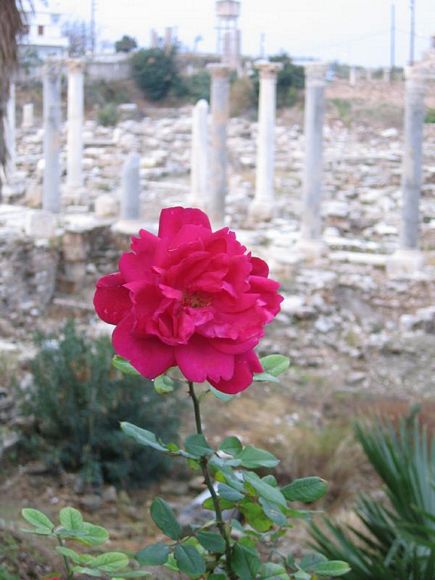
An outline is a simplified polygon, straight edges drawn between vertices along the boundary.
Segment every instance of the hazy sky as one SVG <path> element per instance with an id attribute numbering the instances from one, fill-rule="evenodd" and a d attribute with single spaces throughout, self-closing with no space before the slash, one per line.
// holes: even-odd
<path id="1" fill-rule="evenodd" d="M 393 2 L 396 7 L 396 62 L 401 65 L 407 61 L 409 50 L 409 0 L 311 0 L 241 0 L 242 49 L 244 54 L 258 55 L 260 51 L 260 39 L 263 32 L 266 38 L 266 52 L 271 55 L 283 49 L 293 56 L 311 56 L 369 66 L 388 65 L 390 60 L 390 9 Z M 214 0 L 96 0 L 99 39 L 117 39 L 123 34 L 133 35 L 141 45 L 149 45 L 150 29 L 155 27 L 162 36 L 165 26 L 174 26 L 182 43 L 192 47 L 196 35 L 204 39 L 199 45 L 201 50 L 213 51 L 216 45 Z M 416 51 L 417 57 L 428 48 L 430 35 L 435 34 L 435 0 L 416 0 Z M 89 18 L 91 0 L 58 0 L 59 8 L 78 18 Z"/>

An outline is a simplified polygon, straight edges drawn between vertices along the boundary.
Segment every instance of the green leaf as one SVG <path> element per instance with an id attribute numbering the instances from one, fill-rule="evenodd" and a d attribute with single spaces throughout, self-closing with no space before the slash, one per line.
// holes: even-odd
<path id="1" fill-rule="evenodd" d="M 30 508 L 24 508 L 21 512 L 23 518 L 29 523 L 37 528 L 36 532 L 45 535 L 52 532 L 55 526 L 51 521 L 45 514 L 38 510 Z"/>
<path id="2" fill-rule="evenodd" d="M 220 446 L 219 449 L 225 453 L 234 457 L 240 453 L 243 449 L 243 446 L 241 442 L 238 438 L 234 436 L 226 437 Z"/>
<path id="3" fill-rule="evenodd" d="M 222 498 L 219 498 L 219 505 L 222 511 L 223 510 L 231 509 L 235 506 L 234 502 L 229 501 Z M 202 504 L 203 508 L 212 511 L 214 511 L 214 505 L 213 500 L 210 496 Z"/>
<path id="4" fill-rule="evenodd" d="M 260 559 L 256 550 L 243 545 L 239 543 L 234 545 L 231 562 L 233 571 L 243 580 L 255 579 L 261 564 Z"/>
<path id="5" fill-rule="evenodd" d="M 95 557 L 90 566 L 93 568 L 97 568 L 102 571 L 111 573 L 127 567 L 129 563 L 129 559 L 127 555 L 123 553 L 117 552 L 109 552 Z"/>
<path id="6" fill-rule="evenodd" d="M 71 507 L 68 507 L 61 509 L 59 515 L 60 523 L 67 531 L 71 530 L 75 531 L 79 531 L 83 529 L 83 518 L 81 513 L 76 509 Z"/>
<path id="7" fill-rule="evenodd" d="M 187 437 L 185 441 L 185 447 L 187 452 L 192 455 L 196 458 L 205 457 L 211 455 L 214 451 L 209 445 L 205 438 L 203 434 L 195 434 Z"/>
<path id="8" fill-rule="evenodd" d="M 264 512 L 262 508 L 259 504 L 252 501 L 246 498 L 239 506 L 240 511 L 246 519 L 249 525 L 253 528 L 259 532 L 264 533 L 270 530 L 273 526 L 272 520 L 267 517 Z"/>
<path id="9" fill-rule="evenodd" d="M 136 559 L 141 565 L 150 566 L 158 566 L 162 565 L 166 563 L 169 555 L 169 548 L 166 544 L 162 543 L 157 543 L 146 547 L 142 550 L 136 554 Z"/>
<path id="10" fill-rule="evenodd" d="M 120 571 L 121 576 L 112 576 L 112 580 L 123 580 L 127 578 L 143 578 L 151 576 L 151 573 L 145 570 L 131 570 L 129 571 Z"/>
<path id="11" fill-rule="evenodd" d="M 253 487 L 260 497 L 262 497 L 270 502 L 281 506 L 286 507 L 286 500 L 280 490 L 274 487 L 267 483 L 263 480 L 256 474 L 252 472 L 245 472 L 244 477 L 245 481 L 249 483 Z"/>
<path id="12" fill-rule="evenodd" d="M 225 573 L 213 573 L 206 578 L 209 580 L 227 580 L 227 577 Z"/>
<path id="13" fill-rule="evenodd" d="M 108 531 L 104 527 L 95 525 L 88 522 L 83 522 L 83 527 L 81 532 L 77 532 L 81 534 L 76 539 L 82 543 L 88 546 L 97 546 L 102 544 L 106 542 L 109 538 Z"/>
<path id="14" fill-rule="evenodd" d="M 315 566 L 321 563 L 327 562 L 327 558 L 323 554 L 317 553 L 311 553 L 304 556 L 299 565 L 302 569 L 308 572 L 312 572 Z"/>
<path id="15" fill-rule="evenodd" d="M 59 554 L 68 558 L 74 563 L 79 564 L 87 564 L 94 559 L 92 556 L 79 554 L 73 550 L 62 546 L 57 546 L 55 549 Z"/>
<path id="16" fill-rule="evenodd" d="M 240 501 L 244 498 L 244 494 L 224 483 L 220 483 L 218 486 L 218 493 L 220 497 L 229 501 L 234 502 Z"/>
<path id="17" fill-rule="evenodd" d="M 155 391 L 159 394 L 167 394 L 173 392 L 176 386 L 176 382 L 167 375 L 163 374 L 158 377 L 154 380 L 154 387 Z"/>
<path id="18" fill-rule="evenodd" d="M 274 455 L 267 451 L 250 446 L 246 446 L 236 457 L 240 460 L 242 466 L 248 469 L 254 469 L 262 467 L 267 468 L 272 468 L 279 464 L 279 461 Z"/>
<path id="19" fill-rule="evenodd" d="M 209 552 L 214 553 L 223 553 L 225 550 L 225 543 L 221 535 L 213 532 L 199 531 L 196 536 L 200 544 L 204 548 Z"/>
<path id="20" fill-rule="evenodd" d="M 102 573 L 98 570 L 86 567 L 79 566 L 75 566 L 72 570 L 74 573 L 95 577 L 102 577 Z"/>
<path id="21" fill-rule="evenodd" d="M 269 502 L 261 497 L 259 500 L 260 503 L 266 516 L 271 520 L 278 526 L 287 526 L 287 518 L 280 510 L 275 504 Z"/>
<path id="22" fill-rule="evenodd" d="M 261 580 L 289 580 L 289 576 L 286 571 L 286 570 L 282 565 L 274 563 L 267 563 L 262 565 L 259 572 L 259 576 Z"/>
<path id="23" fill-rule="evenodd" d="M 177 540 L 181 538 L 181 528 L 175 517 L 175 515 L 172 509 L 167 502 L 166 502 L 161 498 L 157 498 L 152 502 L 150 511 L 152 519 L 159 528 L 162 531 L 169 537 L 174 540 Z"/>
<path id="24" fill-rule="evenodd" d="M 185 545 L 179 544 L 175 547 L 174 556 L 180 571 L 189 576 L 194 578 L 200 576 L 205 573 L 206 569 L 205 561 L 204 560 L 196 548 L 190 545 Z"/>
<path id="25" fill-rule="evenodd" d="M 279 384 L 280 380 L 276 377 L 273 375 L 269 373 L 264 372 L 262 373 L 255 373 L 253 376 L 253 380 L 256 382 L 270 382 Z"/>
<path id="26" fill-rule="evenodd" d="M 298 570 L 294 575 L 294 579 L 297 580 L 311 580 L 311 575 L 302 570 Z"/>
<path id="27" fill-rule="evenodd" d="M 284 355 L 275 354 L 273 355 L 269 355 L 260 359 L 261 364 L 265 373 L 268 373 L 273 376 L 277 377 L 283 373 L 289 368 L 290 364 L 290 360 Z"/>
<path id="28" fill-rule="evenodd" d="M 128 375 L 141 376 L 139 372 L 131 365 L 129 361 L 118 355 L 114 355 L 112 359 L 112 366 L 124 374 Z"/>
<path id="29" fill-rule="evenodd" d="M 348 573 L 351 569 L 349 565 L 345 562 L 336 560 L 338 561 L 333 561 L 325 562 L 321 563 L 314 567 L 313 572 L 319 576 L 323 576 L 338 577 Z"/>
<path id="30" fill-rule="evenodd" d="M 209 385 L 209 389 L 212 394 L 217 398 L 225 402 L 229 401 L 235 397 L 235 395 L 230 395 L 222 392 L 218 390 L 211 385 Z"/>
<path id="31" fill-rule="evenodd" d="M 144 446 L 148 446 L 159 451 L 168 452 L 167 446 L 157 440 L 156 435 L 153 433 L 144 429 L 138 427 L 130 423 L 126 422 L 121 422 L 121 428 L 125 434 L 133 438 L 139 444 Z"/>
<path id="32" fill-rule="evenodd" d="M 318 477 L 308 477 L 295 480 L 281 489 L 282 493 L 289 502 L 298 501 L 304 503 L 311 503 L 323 497 L 327 491 L 328 485 L 326 481 Z"/>

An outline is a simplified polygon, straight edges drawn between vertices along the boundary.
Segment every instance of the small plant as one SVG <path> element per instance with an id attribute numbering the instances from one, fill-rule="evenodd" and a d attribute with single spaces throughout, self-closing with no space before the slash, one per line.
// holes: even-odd
<path id="1" fill-rule="evenodd" d="M 168 465 L 165 458 L 149 449 L 139 452 L 119 430 L 119 420 L 133 421 L 143 426 L 153 426 L 161 437 L 176 438 L 180 422 L 180 402 L 176 396 L 170 399 L 160 397 L 153 388 L 144 388 L 144 381 L 136 376 L 126 376 L 109 367 L 114 352 L 107 337 L 92 341 L 79 334 L 73 322 L 69 321 L 64 327 L 60 338 L 42 334 L 36 337 L 38 352 L 31 365 L 34 383 L 29 400 L 24 402 L 24 412 L 35 417 L 36 435 L 26 441 L 31 448 L 41 453 L 48 463 L 57 464 L 66 469 L 80 472 L 84 480 L 98 485 L 104 481 L 127 485 L 142 483 L 163 476 Z M 145 386 L 153 386 L 149 380 Z"/>
<path id="2" fill-rule="evenodd" d="M 109 534 L 105 528 L 85 521 L 78 510 L 67 506 L 59 511 L 59 525 L 54 524 L 44 513 L 38 510 L 28 508 L 22 509 L 22 516 L 33 528 L 21 530 L 25 532 L 54 539 L 58 545 L 55 549 L 57 553 L 63 560 L 64 570 L 67 580 L 85 575 L 96 577 L 112 578 L 120 580 L 126 578 L 142 578 L 150 575 L 146 571 L 130 568 L 130 557 L 122 552 L 108 552 L 96 554 L 82 551 L 78 552 L 71 548 L 69 544 L 77 544 L 82 547 L 93 549 L 98 548 L 109 540 Z"/>
<path id="3" fill-rule="evenodd" d="M 114 126 L 118 124 L 119 118 L 119 113 L 116 105 L 112 103 L 108 103 L 102 107 L 98 110 L 97 119 L 99 124 L 105 127 Z"/>
<path id="4" fill-rule="evenodd" d="M 425 123 L 430 124 L 431 124 L 435 123 L 435 109 L 431 108 L 430 107 L 427 111 L 425 119 Z"/>
<path id="5" fill-rule="evenodd" d="M 342 526 L 325 519 L 325 530 L 316 525 L 312 527 L 313 546 L 328 558 L 342 558 L 350 563 L 352 570 L 348 576 L 349 580 L 367 580 L 372 577 L 378 580 L 432 580 L 435 576 L 435 443 L 416 418 L 402 419 L 397 430 L 391 423 L 379 420 L 373 427 L 356 426 L 356 436 L 371 464 L 385 485 L 386 498 L 378 499 L 362 496 L 355 511 L 359 521 L 357 526 Z"/>

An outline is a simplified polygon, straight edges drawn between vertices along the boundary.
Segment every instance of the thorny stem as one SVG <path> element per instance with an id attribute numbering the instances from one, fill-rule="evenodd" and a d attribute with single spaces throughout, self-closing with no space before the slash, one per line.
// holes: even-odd
<path id="1" fill-rule="evenodd" d="M 207 457 L 202 457 L 200 460 L 200 464 L 205 483 L 210 493 L 216 515 L 216 521 L 217 527 L 225 543 L 225 552 L 226 560 L 225 564 L 227 575 L 230 580 L 233 580 L 237 578 L 231 568 L 231 545 L 229 536 L 223 519 L 222 512 L 219 504 L 219 500 L 210 477 L 208 466 L 208 461 Z M 195 392 L 193 382 L 189 381 L 188 383 L 189 389 L 189 394 L 192 400 L 194 409 L 195 421 L 197 433 L 202 435 L 203 433 L 200 409 L 200 402 Z"/>
<path id="2" fill-rule="evenodd" d="M 73 574 L 70 568 L 70 566 L 67 557 L 63 555 L 63 558 L 65 569 L 67 576 L 67 580 L 69 580 L 73 579 Z M 60 546 L 63 547 L 64 545 L 63 541 L 62 540 L 59 535 L 56 535 L 57 539 Z"/>

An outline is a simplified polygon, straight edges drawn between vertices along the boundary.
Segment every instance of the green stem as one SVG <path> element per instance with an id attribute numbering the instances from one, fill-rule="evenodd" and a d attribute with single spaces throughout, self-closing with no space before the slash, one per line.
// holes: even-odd
<path id="1" fill-rule="evenodd" d="M 231 569 L 231 545 L 229 536 L 223 518 L 219 500 L 213 485 L 208 467 L 208 461 L 207 457 L 202 457 L 200 460 L 200 465 L 205 483 L 212 499 L 214 508 L 216 515 L 216 525 L 225 543 L 225 552 L 226 560 L 225 564 L 227 575 L 230 580 L 235 580 L 237 577 Z M 196 428 L 198 434 L 203 434 L 202 424 L 200 410 L 200 402 L 195 392 L 193 382 L 188 381 L 189 393 L 193 403 Z"/>
<path id="2" fill-rule="evenodd" d="M 67 580 L 72 580 L 73 578 L 73 574 L 70 567 L 67 557 L 63 555 L 62 557 L 64 562 L 65 569 L 67 576 Z M 62 540 L 59 535 L 56 535 L 56 537 L 60 546 L 63 548 L 64 544 Z"/>

